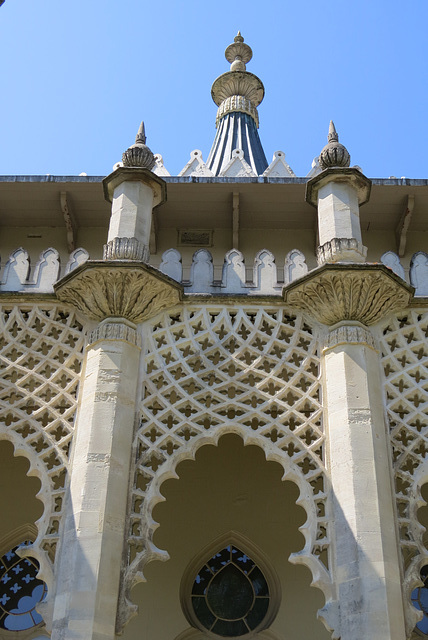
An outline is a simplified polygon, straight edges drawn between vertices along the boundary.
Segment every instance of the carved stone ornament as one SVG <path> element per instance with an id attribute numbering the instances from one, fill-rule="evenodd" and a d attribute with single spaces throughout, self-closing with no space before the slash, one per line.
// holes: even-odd
<path id="1" fill-rule="evenodd" d="M 364 262 L 367 254 L 367 249 L 363 244 L 358 242 L 356 238 L 333 238 L 332 240 L 325 243 L 317 248 L 317 259 L 319 266 L 327 262 L 336 262 L 344 260 L 351 262 Z"/>
<path id="2" fill-rule="evenodd" d="M 368 202 L 370 195 L 372 183 L 357 167 L 332 167 L 326 169 L 309 180 L 306 185 L 306 191 L 305 198 L 307 202 L 315 207 L 318 207 L 318 193 L 319 189 L 330 182 L 340 183 L 341 182 L 351 184 L 357 192 L 358 196 L 358 202 L 360 206 Z"/>
<path id="3" fill-rule="evenodd" d="M 252 117 L 256 123 L 257 129 L 259 126 L 259 118 L 257 109 L 251 101 L 240 95 L 232 95 L 225 99 L 219 106 L 216 117 L 216 126 L 217 128 L 220 121 L 227 113 L 236 112 L 241 112 L 246 113 Z"/>
<path id="4" fill-rule="evenodd" d="M 130 238 L 124 237 L 116 237 L 103 246 L 103 260 L 136 260 L 146 262 L 150 259 L 149 247 L 140 243 L 138 239 L 134 237 Z"/>
<path id="5" fill-rule="evenodd" d="M 133 167 L 141 167 L 150 170 L 154 168 L 156 162 L 153 153 L 146 144 L 146 139 L 144 122 L 141 122 L 134 144 L 125 151 L 122 156 L 122 161 L 124 166 Z"/>
<path id="6" fill-rule="evenodd" d="M 326 264 L 312 271 L 306 276 L 284 287 L 283 296 L 286 303 L 306 312 L 325 325 L 331 325 L 347 320 L 359 322 L 366 325 L 372 325 L 388 314 L 408 306 L 412 298 L 414 290 L 383 265 L 379 264 L 337 264 Z"/>
<path id="7" fill-rule="evenodd" d="M 376 350 L 376 344 L 373 336 L 370 331 L 363 326 L 355 324 L 342 324 L 330 330 L 327 336 L 324 347 L 324 350 L 330 349 L 340 344 L 364 344 Z"/>
<path id="8" fill-rule="evenodd" d="M 144 263 L 128 262 L 124 261 L 120 263 L 96 261 L 88 261 L 57 282 L 54 288 L 58 299 L 74 306 L 89 318 L 98 321 L 112 317 L 119 317 L 124 318 L 136 324 L 153 316 L 162 310 L 175 305 L 182 299 L 183 290 L 181 285 L 153 267 Z"/>
<path id="9" fill-rule="evenodd" d="M 255 75 L 246 71 L 229 71 L 218 77 L 213 83 L 211 93 L 213 101 L 219 106 L 226 99 L 231 96 L 238 95 L 242 96 L 247 99 L 256 107 L 262 102 L 264 95 L 264 87 L 262 81 Z"/>
<path id="10" fill-rule="evenodd" d="M 152 172 L 145 168 L 133 167 L 127 167 L 123 166 L 118 168 L 106 177 L 103 181 L 103 186 L 104 196 L 107 201 L 112 202 L 114 191 L 121 183 L 125 181 L 142 182 L 148 185 L 152 188 L 154 196 L 153 206 L 159 205 L 166 201 L 166 184 L 164 180 Z"/>
<path id="11" fill-rule="evenodd" d="M 331 167 L 350 167 L 350 155 L 346 147 L 339 142 L 339 138 L 334 125 L 333 121 L 330 121 L 328 137 L 328 143 L 322 150 L 319 157 L 319 164 L 322 169 L 325 169 Z"/>
<path id="12" fill-rule="evenodd" d="M 110 321 L 103 321 L 92 331 L 88 334 L 88 343 L 92 344 L 101 340 L 118 340 L 128 342 L 141 348 L 141 337 L 133 326 L 124 322 L 113 321 L 109 320 Z"/>

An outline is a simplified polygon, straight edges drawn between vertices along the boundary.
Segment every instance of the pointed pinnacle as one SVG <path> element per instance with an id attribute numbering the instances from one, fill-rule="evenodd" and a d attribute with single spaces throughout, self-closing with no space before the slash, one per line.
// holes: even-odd
<path id="1" fill-rule="evenodd" d="M 331 119 L 329 126 L 328 138 L 328 142 L 338 142 L 339 138 L 335 128 L 334 122 Z"/>
<path id="2" fill-rule="evenodd" d="M 142 121 L 136 136 L 135 143 L 139 143 L 146 144 L 146 139 L 144 121 Z"/>
<path id="3" fill-rule="evenodd" d="M 242 36 L 240 31 L 239 30 L 236 37 L 235 35 L 234 42 L 244 42 L 244 38 Z"/>

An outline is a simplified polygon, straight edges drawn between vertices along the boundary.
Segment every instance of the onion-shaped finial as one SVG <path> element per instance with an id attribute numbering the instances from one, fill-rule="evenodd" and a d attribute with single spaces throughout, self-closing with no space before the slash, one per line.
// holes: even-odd
<path id="1" fill-rule="evenodd" d="M 146 139 L 144 122 L 141 122 L 135 141 L 134 145 L 130 146 L 123 154 L 122 157 L 123 165 L 127 167 L 137 167 L 151 170 L 155 165 L 155 160 L 154 155 L 146 144 Z"/>
<path id="2" fill-rule="evenodd" d="M 253 54 L 251 49 L 248 45 L 244 43 L 244 39 L 239 30 L 234 39 L 234 42 L 227 47 L 225 51 L 225 56 L 229 63 L 231 63 L 230 71 L 246 71 L 246 65 L 251 59 Z"/>
<path id="3" fill-rule="evenodd" d="M 319 157 L 319 163 L 322 169 L 325 169 L 333 167 L 350 167 L 350 155 L 345 146 L 339 143 L 339 138 L 334 125 L 333 121 L 330 121 L 328 137 L 328 143 L 322 150 Z"/>

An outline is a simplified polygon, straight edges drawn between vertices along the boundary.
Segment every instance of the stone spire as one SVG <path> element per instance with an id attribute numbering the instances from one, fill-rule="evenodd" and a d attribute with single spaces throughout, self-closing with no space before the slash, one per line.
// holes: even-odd
<path id="1" fill-rule="evenodd" d="M 135 143 L 124 152 L 122 156 L 123 165 L 127 167 L 139 167 L 151 170 L 155 165 L 155 159 L 153 153 L 146 144 L 146 139 L 144 122 L 142 121 L 136 136 Z"/>
<path id="2" fill-rule="evenodd" d="M 319 157 L 319 163 L 322 169 L 326 169 L 332 167 L 350 167 L 350 155 L 345 146 L 339 143 L 339 138 L 332 119 L 329 126 L 328 143 L 322 150 Z"/>
<path id="3" fill-rule="evenodd" d="M 264 86 L 259 78 L 246 70 L 246 65 L 252 58 L 252 50 L 245 42 L 239 31 L 233 43 L 228 46 L 225 51 L 226 60 L 230 63 L 230 70 L 217 78 L 213 83 L 211 93 L 213 100 L 218 107 L 216 120 L 217 134 L 207 161 L 207 167 L 218 176 L 231 159 L 233 150 L 238 149 L 243 151 L 245 160 L 251 167 L 255 175 L 261 175 L 268 165 L 257 131 L 259 124 L 257 108 L 264 98 Z"/>

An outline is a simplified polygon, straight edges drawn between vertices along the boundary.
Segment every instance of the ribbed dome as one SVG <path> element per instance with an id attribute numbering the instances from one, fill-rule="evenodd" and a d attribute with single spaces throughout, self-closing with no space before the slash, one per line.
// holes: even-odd
<path id="1" fill-rule="evenodd" d="M 146 144 L 146 140 L 144 122 L 141 122 L 135 141 L 135 144 L 129 147 L 122 155 L 122 159 L 124 166 L 131 167 L 138 167 L 151 170 L 155 165 L 155 160 L 154 155 Z"/>
<path id="2" fill-rule="evenodd" d="M 253 74 L 246 71 L 246 63 L 252 59 L 252 51 L 239 32 L 232 44 L 228 46 L 225 52 L 225 57 L 231 65 L 230 71 L 223 74 L 214 81 L 211 92 L 213 100 L 218 106 L 216 122 L 217 132 L 214 142 L 207 160 L 207 166 L 215 175 L 219 175 L 231 160 L 233 150 L 238 149 L 243 151 L 245 160 L 256 175 L 260 175 L 264 172 L 268 165 L 257 130 L 258 126 L 258 116 L 257 107 L 264 98 L 264 86 L 260 79 Z"/>
<path id="3" fill-rule="evenodd" d="M 328 143 L 322 150 L 319 157 L 319 163 L 322 169 L 325 169 L 333 167 L 350 167 L 350 155 L 345 146 L 338 142 L 339 138 L 334 125 L 333 121 L 330 121 L 328 137 Z"/>

